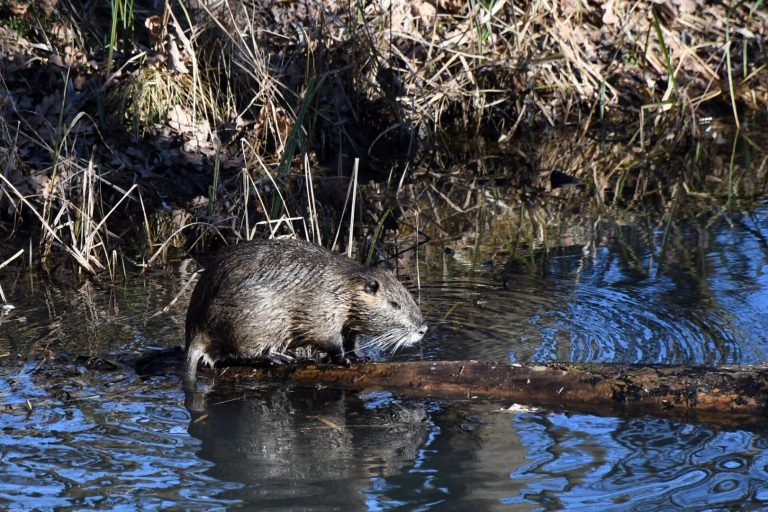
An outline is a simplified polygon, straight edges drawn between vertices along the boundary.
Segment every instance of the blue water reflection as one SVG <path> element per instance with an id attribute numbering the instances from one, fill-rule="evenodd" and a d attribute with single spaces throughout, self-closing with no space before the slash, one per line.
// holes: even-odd
<path id="1" fill-rule="evenodd" d="M 3 371 L 0 381 L 0 394 L 6 404 L 22 403 L 28 399 L 33 405 L 33 411 L 6 410 L 0 416 L 0 507 L 15 510 L 89 509 L 108 510 L 123 509 L 150 510 L 183 504 L 183 508 L 205 510 L 225 509 L 233 501 L 211 497 L 238 484 L 217 481 L 205 475 L 211 464 L 192 456 L 198 442 L 187 434 L 188 414 L 181 404 L 181 394 L 175 381 L 150 387 L 126 385 L 117 392 L 108 391 L 108 382 L 99 382 L 86 375 L 81 379 L 91 381 L 76 394 L 83 397 L 83 401 L 66 403 L 46 392 L 45 374 L 32 379 L 31 365 L 14 372 Z"/>
<path id="2" fill-rule="evenodd" d="M 432 273 L 422 291 L 422 304 L 431 311 L 428 316 L 439 319 L 424 343 L 424 357 L 440 359 L 463 359 L 688 364 L 758 364 L 768 358 L 768 210 L 764 203 L 754 214 L 702 219 L 698 224 L 688 221 L 673 228 L 645 229 L 642 224 L 624 225 L 603 221 L 590 227 L 581 244 L 524 251 L 516 255 L 479 253 L 470 261 L 458 252 L 433 258 L 429 269 Z"/>
<path id="3" fill-rule="evenodd" d="M 739 430 L 722 430 L 675 420 L 607 417 L 551 412 L 505 412 L 493 403 L 436 403 L 401 399 L 385 392 L 356 393 L 278 388 L 219 390 L 211 397 L 207 417 L 192 424 L 174 382 L 134 382 L 121 388 L 120 400 L 92 400 L 75 403 L 40 402 L 32 414 L 3 414 L 2 419 L 0 482 L 0 503 L 13 510 L 90 509 L 153 510 L 171 508 L 190 510 L 220 510 L 232 508 L 292 510 L 560 510 L 645 510 L 760 509 L 768 505 L 768 438 L 764 433 Z M 1 392 L 13 398 L 16 376 L 5 373 Z"/>
<path id="4" fill-rule="evenodd" d="M 684 508 L 691 510 L 727 505 L 768 506 L 765 500 L 768 489 L 767 453 L 764 449 L 767 438 L 743 431 L 719 432 L 700 426 L 666 420 L 600 418 L 578 415 L 549 414 L 545 415 L 520 415 L 514 421 L 523 445 L 530 447 L 527 453 L 528 463 L 511 473 L 511 479 L 521 482 L 520 495 L 504 501 L 511 503 L 534 503 L 554 505 L 566 510 L 584 510 L 598 506 L 615 510 L 640 508 L 662 510 Z"/>

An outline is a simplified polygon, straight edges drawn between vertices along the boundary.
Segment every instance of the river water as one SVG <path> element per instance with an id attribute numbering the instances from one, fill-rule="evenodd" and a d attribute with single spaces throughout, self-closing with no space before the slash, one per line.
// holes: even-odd
<path id="1" fill-rule="evenodd" d="M 206 414 L 193 421 L 176 376 L 139 379 L 125 363 L 147 350 L 181 344 L 188 289 L 163 313 L 190 278 L 193 266 L 184 261 L 165 271 L 130 277 L 116 285 L 43 277 L 22 267 L 2 270 L 0 282 L 10 304 L 0 319 L 0 404 L 13 406 L 0 408 L 0 507 L 17 510 L 221 510 L 230 508 L 288 510 L 686 510 L 768 510 L 768 430 L 714 428 L 692 420 L 590 415 L 510 406 L 500 402 L 414 399 L 374 389 L 357 392 L 207 381 Z M 768 349 L 768 203 L 759 203 L 743 212 L 716 212 L 661 226 L 603 220 L 575 227 L 548 249 L 530 245 L 503 252 L 484 250 L 482 244 L 436 243 L 423 247 L 418 271 L 419 301 L 431 327 L 423 343 L 391 356 L 399 360 L 447 360 L 628 362 L 682 364 L 752 364 L 765 362 Z M 118 365 L 89 369 L 80 355 L 97 355 Z"/>

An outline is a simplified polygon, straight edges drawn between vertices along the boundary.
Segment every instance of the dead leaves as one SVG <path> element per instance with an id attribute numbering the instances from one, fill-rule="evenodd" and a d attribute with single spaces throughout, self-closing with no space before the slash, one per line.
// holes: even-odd
<path id="1" fill-rule="evenodd" d="M 69 70 L 88 64 L 88 59 L 85 53 L 81 50 L 71 45 L 64 45 L 60 52 L 49 54 L 49 63 L 50 63 L 62 69 Z"/>

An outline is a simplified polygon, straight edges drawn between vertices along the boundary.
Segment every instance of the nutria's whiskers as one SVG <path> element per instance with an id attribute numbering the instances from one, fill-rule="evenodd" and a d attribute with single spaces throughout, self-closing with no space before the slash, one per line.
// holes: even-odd
<path id="1" fill-rule="evenodd" d="M 370 338 L 366 343 L 358 344 L 357 350 L 364 350 L 373 347 L 378 347 L 384 349 L 391 348 L 390 352 L 393 353 L 405 346 L 409 346 L 419 340 L 414 338 L 414 331 L 401 329 L 397 329 L 385 333 L 381 335 Z M 420 340 L 421 336 L 418 337 Z"/>

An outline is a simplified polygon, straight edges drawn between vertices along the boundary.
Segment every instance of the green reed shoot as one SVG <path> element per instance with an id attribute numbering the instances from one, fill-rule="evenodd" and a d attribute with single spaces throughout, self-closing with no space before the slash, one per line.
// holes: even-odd
<path id="1" fill-rule="evenodd" d="M 652 9 L 653 15 L 653 20 L 652 24 L 658 40 L 661 52 L 668 70 L 669 82 L 673 88 L 676 96 L 675 99 L 677 103 L 680 99 L 680 93 L 677 82 L 675 78 L 670 51 L 665 42 L 661 26 L 656 9 Z"/>
<path id="2" fill-rule="evenodd" d="M 105 72 L 108 77 L 112 67 L 113 57 L 113 51 L 117 44 L 118 36 L 118 24 L 125 34 L 126 39 L 130 39 L 134 18 L 134 9 L 133 0 L 112 0 L 111 4 L 112 10 L 112 15 L 110 36 L 107 59 L 107 64 Z"/>

